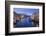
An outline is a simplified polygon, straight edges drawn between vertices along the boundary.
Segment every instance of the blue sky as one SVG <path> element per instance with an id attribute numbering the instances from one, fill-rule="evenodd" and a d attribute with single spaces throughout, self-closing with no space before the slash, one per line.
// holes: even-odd
<path id="1" fill-rule="evenodd" d="M 26 8 L 15 8 L 13 9 L 16 13 L 21 14 L 32 15 L 32 13 L 37 12 L 39 12 L 39 9 L 34 9 L 30 8 L 32 9 Z"/>

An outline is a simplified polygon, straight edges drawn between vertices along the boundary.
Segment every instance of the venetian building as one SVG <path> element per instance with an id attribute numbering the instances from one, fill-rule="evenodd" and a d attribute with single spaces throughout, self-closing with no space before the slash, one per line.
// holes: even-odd
<path id="1" fill-rule="evenodd" d="M 39 12 L 34 12 L 36 13 L 33 13 L 31 17 L 33 19 L 31 20 L 39 21 Z"/>

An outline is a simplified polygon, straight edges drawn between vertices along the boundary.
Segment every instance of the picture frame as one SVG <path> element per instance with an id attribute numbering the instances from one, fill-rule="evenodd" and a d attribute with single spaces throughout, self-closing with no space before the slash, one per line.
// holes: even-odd
<path id="1" fill-rule="evenodd" d="M 37 33 L 45 33 L 45 3 L 41 3 L 41 2 L 22 2 L 22 1 L 5 1 L 5 33 L 6 35 L 19 35 L 19 34 L 37 34 Z M 39 11 L 39 16 L 40 18 L 39 18 L 39 21 L 40 23 L 38 27 L 32 27 L 32 28 L 28 27 L 26 29 L 24 26 L 23 28 L 14 28 L 13 26 L 15 25 L 13 25 L 13 16 L 14 14 L 12 14 L 14 10 L 13 9 L 14 8 L 16 10 L 16 7 L 19 11 L 22 10 L 23 8 L 26 8 L 23 11 L 28 8 L 30 10 L 29 8 L 33 8 L 33 9 L 35 8 L 41 10 Z M 16 27 L 18 27 L 17 24 Z M 16 32 L 17 30 L 18 32 Z M 41 15 L 43 15 L 41 16 Z M 10 17 L 12 17 L 10 18 Z M 10 20 L 12 20 L 10 21 Z M 41 22 L 41 21 L 43 21 Z M 41 25 L 43 25 L 41 26 Z M 19 9 L 18 8 L 19 8 Z M 21 9 L 20 9 L 21 8 Z M 20 9 L 20 10 L 19 9 Z M 27 13 L 27 12 L 26 12 Z M 42 13 L 42 14 L 41 13 Z M 10 15 L 11 14 L 11 15 Z M 41 15 L 40 15 L 41 14 Z M 42 17 L 42 18 L 41 17 Z M 20 26 L 19 26 L 20 27 Z M 22 27 L 22 26 L 21 27 Z"/>

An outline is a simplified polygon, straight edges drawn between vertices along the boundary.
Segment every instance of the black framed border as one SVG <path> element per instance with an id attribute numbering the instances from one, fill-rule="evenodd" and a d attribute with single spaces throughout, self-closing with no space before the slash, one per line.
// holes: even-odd
<path id="1" fill-rule="evenodd" d="M 28 34 L 36 34 L 41 33 L 45 33 L 45 3 L 37 2 L 24 2 L 20 1 L 22 2 L 18 1 L 5 1 L 5 35 L 17 35 Z M 34 31 L 30 32 L 31 31 L 27 32 L 21 32 L 15 33 L 17 32 L 11 33 L 9 33 L 9 12 L 10 14 L 9 10 L 10 12 L 9 6 L 10 4 L 14 4 L 15 2 L 20 3 L 24 3 L 31 4 L 35 4 L 42 5 L 43 6 L 42 10 L 43 12 L 43 16 L 42 14 L 43 18 L 42 22 L 43 24 L 43 28 L 42 26 L 43 30 L 41 31 L 36 31 L 32 32 Z"/>

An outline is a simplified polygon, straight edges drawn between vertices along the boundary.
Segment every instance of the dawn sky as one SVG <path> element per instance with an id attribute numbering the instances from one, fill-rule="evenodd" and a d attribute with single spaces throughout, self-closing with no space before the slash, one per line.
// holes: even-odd
<path id="1" fill-rule="evenodd" d="M 39 12 L 39 9 L 34 9 L 30 8 L 32 9 L 26 8 L 14 8 L 14 11 L 19 14 L 21 14 L 32 15 L 32 13 L 37 12 Z"/>

